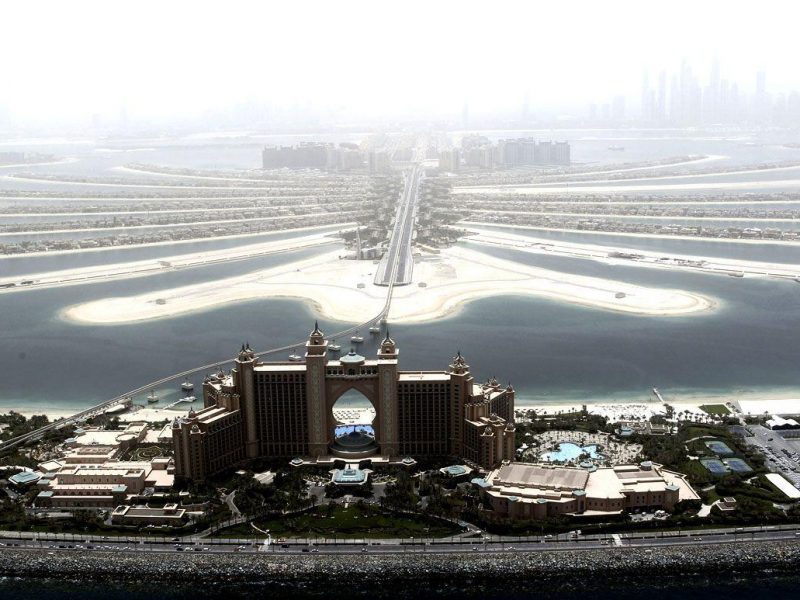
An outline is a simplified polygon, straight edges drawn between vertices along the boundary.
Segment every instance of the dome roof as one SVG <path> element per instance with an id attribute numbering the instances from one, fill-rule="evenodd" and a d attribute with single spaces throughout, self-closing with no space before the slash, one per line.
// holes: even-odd
<path id="1" fill-rule="evenodd" d="M 359 365 L 364 363 L 365 357 L 355 353 L 355 349 L 351 349 L 348 354 L 340 358 L 340 363 L 344 365 Z"/>

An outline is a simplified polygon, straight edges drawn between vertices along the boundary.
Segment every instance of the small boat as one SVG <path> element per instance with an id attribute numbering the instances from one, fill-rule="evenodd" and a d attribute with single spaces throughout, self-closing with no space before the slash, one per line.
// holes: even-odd
<path id="1" fill-rule="evenodd" d="M 159 399 L 155 391 L 151 391 L 147 398 L 147 402 L 152 404 L 158 402 Z"/>
<path id="2" fill-rule="evenodd" d="M 296 353 L 296 349 L 292 354 L 289 355 L 288 360 L 294 362 L 298 362 L 302 360 L 302 357 Z"/>
<path id="3" fill-rule="evenodd" d="M 364 341 L 364 337 L 360 336 L 358 331 L 356 331 L 356 332 L 351 338 L 351 342 L 356 343 L 360 343 Z"/>
<path id="4" fill-rule="evenodd" d="M 379 334 L 381 331 L 380 326 L 376 324 L 374 324 L 369 328 L 369 332 L 372 334 Z"/>
<path id="5" fill-rule="evenodd" d="M 189 402 L 193 402 L 197 399 L 196 398 L 194 395 L 190 395 L 183 398 L 182 397 L 182 401 Z"/>
<path id="6" fill-rule="evenodd" d="M 185 391 L 191 391 L 195 388 L 194 387 L 193 383 L 188 380 L 188 378 L 186 378 L 184 382 L 181 385 L 181 389 Z"/>
<path id="7" fill-rule="evenodd" d="M 335 343 L 335 339 L 329 344 L 328 349 L 334 352 L 337 352 L 341 350 L 341 346 Z"/>

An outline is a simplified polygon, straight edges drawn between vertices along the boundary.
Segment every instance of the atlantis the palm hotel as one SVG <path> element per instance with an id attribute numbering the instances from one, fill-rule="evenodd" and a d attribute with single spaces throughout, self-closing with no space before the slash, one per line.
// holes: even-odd
<path id="1" fill-rule="evenodd" d="M 303 362 L 261 362 L 247 345 L 242 347 L 230 372 L 207 377 L 203 386 L 204 407 L 172 422 L 176 477 L 197 481 L 245 461 L 266 457 L 327 464 L 336 459 L 403 463 L 413 457 L 453 456 L 489 474 L 475 481 L 496 513 L 536 519 L 557 514 L 603 511 L 618 512 L 636 506 L 671 508 L 678 500 L 697 497 L 681 476 L 647 463 L 635 468 L 585 469 L 512 463 L 515 455 L 514 390 L 493 380 L 482 384 L 476 383 L 464 358 L 459 352 L 445 371 L 399 371 L 399 350 L 387 332 L 373 360 L 351 352 L 336 359 L 330 357 L 326 338 L 316 324 L 306 343 Z M 374 434 L 352 433 L 337 436 L 333 404 L 347 391 L 358 390 L 375 408 Z"/>
<path id="2" fill-rule="evenodd" d="M 249 347 L 242 347 L 231 372 L 207 378 L 203 387 L 205 408 L 173 422 L 176 476 L 198 480 L 240 462 L 261 457 L 299 457 L 323 462 L 332 458 L 359 460 L 366 458 L 389 461 L 415 456 L 456 456 L 488 469 L 514 457 L 514 390 L 494 382 L 476 384 L 462 355 L 456 355 L 447 371 L 398 371 L 399 350 L 387 332 L 375 359 L 367 359 L 353 351 L 335 360 L 329 357 L 328 342 L 316 325 L 306 344 L 304 362 L 260 362 Z M 332 409 L 336 400 L 349 390 L 356 390 L 369 399 L 375 410 L 374 435 L 335 436 L 336 422 Z"/>

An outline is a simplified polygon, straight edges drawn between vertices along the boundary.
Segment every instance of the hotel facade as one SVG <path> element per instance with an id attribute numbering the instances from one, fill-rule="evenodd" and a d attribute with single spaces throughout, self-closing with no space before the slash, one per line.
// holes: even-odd
<path id="1" fill-rule="evenodd" d="M 305 360 L 298 362 L 260 362 L 249 346 L 243 346 L 230 373 L 208 377 L 203 386 L 204 408 L 172 422 L 176 476 L 197 481 L 240 462 L 265 457 L 280 457 L 318 460 L 333 457 L 360 460 L 374 455 L 391 461 L 402 457 L 456 456 L 487 469 L 515 457 L 514 390 L 493 380 L 477 385 L 464 358 L 459 353 L 445 371 L 399 371 L 399 349 L 387 333 L 374 360 L 352 352 L 337 359 L 330 358 L 326 338 L 316 325 L 306 344 Z M 375 409 L 374 436 L 336 437 L 333 405 L 345 392 L 356 389 L 370 401 Z"/>

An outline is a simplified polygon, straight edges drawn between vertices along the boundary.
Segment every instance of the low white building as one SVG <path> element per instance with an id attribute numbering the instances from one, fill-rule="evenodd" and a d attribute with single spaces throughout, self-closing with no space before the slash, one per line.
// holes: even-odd
<path id="1" fill-rule="evenodd" d="M 698 495 L 687 482 L 684 475 L 664 469 L 661 465 L 645 461 L 640 464 L 598 468 L 590 464 L 580 467 L 566 467 L 520 463 L 505 464 L 487 475 L 485 479 L 474 479 L 473 483 L 481 489 L 481 493 L 489 502 L 494 512 L 514 518 L 541 519 L 559 515 L 585 515 L 618 514 L 635 508 L 672 510 L 679 501 L 700 499 Z"/>

